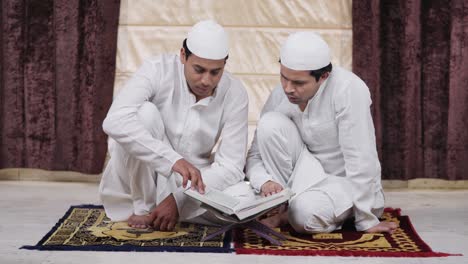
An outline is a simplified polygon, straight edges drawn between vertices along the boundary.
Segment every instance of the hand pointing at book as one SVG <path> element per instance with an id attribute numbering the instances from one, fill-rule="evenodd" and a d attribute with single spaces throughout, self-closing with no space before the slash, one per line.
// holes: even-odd
<path id="1" fill-rule="evenodd" d="M 183 178 L 183 187 L 185 188 L 189 179 L 191 182 L 191 188 L 193 189 L 197 189 L 202 195 L 205 191 L 205 185 L 204 185 L 200 171 L 194 166 L 188 162 L 184 159 L 180 159 L 173 165 L 172 170 L 180 174 Z"/>

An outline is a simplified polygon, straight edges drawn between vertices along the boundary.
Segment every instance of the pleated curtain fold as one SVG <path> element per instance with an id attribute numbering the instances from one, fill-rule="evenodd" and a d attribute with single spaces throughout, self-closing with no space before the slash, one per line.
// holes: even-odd
<path id="1" fill-rule="evenodd" d="M 107 149 L 106 137 L 102 130 L 101 125 L 112 99 L 115 70 L 115 64 L 120 0 L 99 0 L 79 1 L 57 0 L 2 0 L 0 6 L 0 16 L 2 28 L 0 39 L 0 86 L 0 168 L 36 168 L 50 170 L 63 170 L 87 173 L 101 173 Z"/>
<path id="2" fill-rule="evenodd" d="M 372 111 L 376 129 L 379 154 L 382 162 L 382 179 L 394 179 L 405 180 L 417 178 L 433 178 L 451 180 L 468 180 L 468 127 L 467 123 L 468 111 L 468 2 L 461 0 L 440 1 L 434 0 L 414 0 L 404 1 L 382 0 L 362 0 L 353 2 L 353 71 L 363 78 L 370 88 L 373 101 Z"/>

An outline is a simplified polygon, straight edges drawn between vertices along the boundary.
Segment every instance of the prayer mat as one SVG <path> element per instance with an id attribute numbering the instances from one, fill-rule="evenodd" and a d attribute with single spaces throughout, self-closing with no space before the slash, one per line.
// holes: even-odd
<path id="1" fill-rule="evenodd" d="M 53 250 L 98 251 L 162 251 L 185 252 L 232 252 L 230 243 L 231 239 L 230 233 L 222 234 L 203 242 L 201 242 L 204 237 L 216 231 L 219 227 L 210 227 L 196 224 L 182 223 L 178 224 L 173 232 L 154 231 L 145 229 L 135 229 L 128 226 L 126 222 L 113 222 L 106 216 L 102 206 L 90 205 L 83 205 L 79 206 L 72 206 L 46 236 L 40 240 L 35 246 L 23 246 L 22 249 Z"/>
<path id="2" fill-rule="evenodd" d="M 272 244 L 266 240 L 259 237 L 248 229 L 236 230 L 234 234 L 235 253 L 239 254 L 291 255 L 314 256 L 349 256 L 372 257 L 434 257 L 453 256 L 457 254 L 452 254 L 433 252 L 429 246 L 419 237 L 412 225 L 408 216 L 404 216 L 400 215 L 400 209 L 386 208 L 381 220 L 385 220 L 395 222 L 399 224 L 399 228 L 392 234 L 368 234 L 356 231 L 352 221 L 346 222 L 341 230 L 330 233 L 322 233 L 311 235 L 298 234 L 289 226 L 276 229 L 274 230 L 286 236 L 287 240 L 283 240 L 282 246 L 277 246 Z"/>

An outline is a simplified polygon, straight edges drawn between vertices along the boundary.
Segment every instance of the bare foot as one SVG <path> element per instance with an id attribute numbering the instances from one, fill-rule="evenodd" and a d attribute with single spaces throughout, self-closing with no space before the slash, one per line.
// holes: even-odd
<path id="1" fill-rule="evenodd" d="M 152 222 L 151 216 L 149 215 L 137 215 L 133 214 L 127 221 L 129 226 L 131 227 L 143 229 L 151 226 Z"/>
<path id="2" fill-rule="evenodd" d="M 394 222 L 388 222 L 385 221 L 381 222 L 377 225 L 373 227 L 366 230 L 365 231 L 365 232 L 370 233 L 390 233 L 390 234 L 394 233 L 397 228 L 398 228 L 398 224 Z"/>
<path id="3" fill-rule="evenodd" d="M 284 225 L 288 223 L 288 213 L 287 211 L 288 210 L 284 211 L 266 218 L 260 220 L 261 223 L 271 228 L 276 228 Z"/>

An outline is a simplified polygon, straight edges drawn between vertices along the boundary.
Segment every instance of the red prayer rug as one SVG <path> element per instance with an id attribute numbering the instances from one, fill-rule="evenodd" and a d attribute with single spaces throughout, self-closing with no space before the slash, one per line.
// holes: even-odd
<path id="1" fill-rule="evenodd" d="M 238 254 L 292 255 L 311 256 L 348 256 L 371 257 L 431 257 L 460 256 L 460 254 L 453 254 L 434 252 L 419 236 L 412 225 L 408 216 L 402 216 L 399 209 L 386 208 L 384 213 L 381 219 L 398 223 L 400 227 L 392 234 L 368 234 L 361 232 L 355 230 L 352 222 L 345 223 L 343 229 L 335 232 L 310 235 L 297 234 L 290 226 L 284 227 L 275 230 L 287 237 L 287 238 L 280 247 L 272 244 L 266 240 L 259 237 L 248 229 L 239 229 L 235 231 L 234 239 L 235 251 Z"/>

